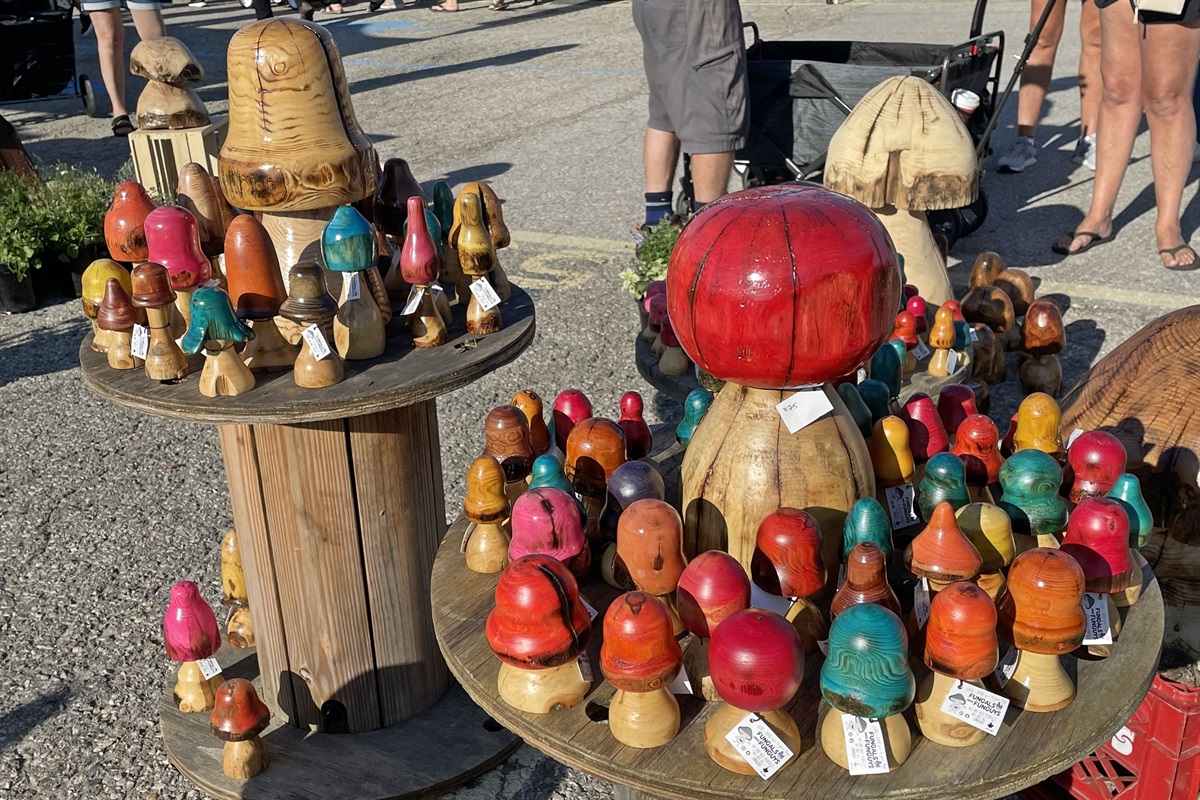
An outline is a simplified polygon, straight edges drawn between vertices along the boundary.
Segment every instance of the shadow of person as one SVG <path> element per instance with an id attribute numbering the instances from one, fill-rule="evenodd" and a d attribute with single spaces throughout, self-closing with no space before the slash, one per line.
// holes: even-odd
<path id="1" fill-rule="evenodd" d="M 68 700 L 75 694 L 70 687 L 64 685 L 16 707 L 0 716 L 0 752 L 22 741 L 27 734 L 42 723 L 63 711 Z"/>

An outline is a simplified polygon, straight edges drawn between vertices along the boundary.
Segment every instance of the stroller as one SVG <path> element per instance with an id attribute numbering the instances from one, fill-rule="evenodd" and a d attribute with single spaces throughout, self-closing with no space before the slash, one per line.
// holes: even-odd
<path id="1" fill-rule="evenodd" d="M 88 117 L 98 116 L 93 88 L 87 76 L 76 72 L 72 25 L 73 4 L 68 0 L 0 0 L 0 104 L 61 97 L 69 87 L 72 95 L 82 100 Z"/>
<path id="2" fill-rule="evenodd" d="M 938 87 L 948 100 L 956 88 L 974 92 L 982 99 L 968 126 L 981 163 L 990 154 L 989 143 L 996 118 L 1032 48 L 1046 15 L 1027 40 L 1027 49 L 999 103 L 1000 75 L 1005 39 L 1003 31 L 981 33 L 987 0 L 977 0 L 968 40 L 952 45 L 839 41 L 762 41 L 756 23 L 745 23 L 753 38 L 747 49 L 750 130 L 746 146 L 735 154 L 735 171 L 741 176 L 744 188 L 796 180 L 820 180 L 831 137 L 861 98 L 879 83 L 894 76 L 916 76 Z M 977 200 L 965 208 L 929 213 L 931 224 L 952 243 L 980 228 L 988 212 L 988 199 L 981 187 Z M 689 159 L 685 157 L 677 213 L 684 218 L 695 208 Z"/>

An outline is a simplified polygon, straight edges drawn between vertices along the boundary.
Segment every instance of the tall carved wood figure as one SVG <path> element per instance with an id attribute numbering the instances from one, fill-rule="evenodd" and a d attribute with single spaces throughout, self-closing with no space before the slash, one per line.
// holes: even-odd
<path id="1" fill-rule="evenodd" d="M 856 424 L 831 382 L 857 370 L 888 337 L 902 295 L 897 256 L 882 225 L 864 206 L 812 184 L 747 190 L 727 196 L 707 206 L 686 228 L 673 251 L 668 276 L 668 313 L 682 348 L 702 370 L 726 381 L 688 445 L 681 472 L 686 551 L 693 554 L 714 548 L 729 551 L 749 570 L 760 521 L 783 505 L 809 511 L 824 531 L 838 531 L 855 500 L 876 493 L 869 452 Z M 783 401 L 821 410 L 816 419 L 791 434 L 776 407 Z M 838 540 L 826 537 L 827 587 L 836 583 Z M 745 237 L 755 235 L 754 251 L 745 248 Z M 819 385 L 798 394 L 786 387 Z"/>
<path id="2" fill-rule="evenodd" d="M 600 665 L 606 680 L 618 689 L 609 706 L 609 729 L 617 740 L 630 747 L 651 748 L 664 744 L 674 737 L 680 727 L 680 713 L 678 703 L 668 687 L 679 671 L 682 661 L 682 651 L 674 635 L 671 614 L 659 599 L 645 592 L 636 591 L 623 594 L 610 604 L 603 621 L 603 642 L 600 653 Z"/>

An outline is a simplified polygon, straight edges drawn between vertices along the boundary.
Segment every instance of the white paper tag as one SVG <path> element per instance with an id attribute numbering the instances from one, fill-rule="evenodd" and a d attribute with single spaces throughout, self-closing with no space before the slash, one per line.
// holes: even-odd
<path id="1" fill-rule="evenodd" d="M 948 353 L 946 365 L 946 370 L 948 375 L 953 375 L 958 364 L 958 355 L 957 351 L 951 350 Z"/>
<path id="2" fill-rule="evenodd" d="M 829 639 L 823 640 L 817 640 L 817 645 L 823 656 L 828 657 Z"/>
<path id="3" fill-rule="evenodd" d="M 917 623 L 918 629 L 923 629 L 929 619 L 931 600 L 929 583 L 927 578 L 922 577 L 914 588 L 914 611 Z"/>
<path id="4" fill-rule="evenodd" d="M 440 284 L 435 283 L 431 285 L 431 289 L 433 297 L 436 300 L 438 296 L 444 293 L 444 291 Z"/>
<path id="5" fill-rule="evenodd" d="M 918 343 L 913 349 L 913 355 L 918 360 L 923 360 L 931 354 L 931 351 L 925 343 L 918 338 Z"/>
<path id="6" fill-rule="evenodd" d="M 685 667 L 681 665 L 680 669 L 674 680 L 668 685 L 668 690 L 671 694 L 689 696 L 693 694 L 693 688 L 689 678 Z"/>
<path id="7" fill-rule="evenodd" d="M 501 303 L 500 298 L 485 276 L 482 276 L 478 279 L 470 284 L 470 289 L 482 311 L 488 311 Z"/>
<path id="8" fill-rule="evenodd" d="M 139 358 L 144 360 L 147 356 L 149 343 L 149 329 L 145 326 L 138 324 L 134 324 L 132 332 L 130 349 L 133 357 Z"/>
<path id="9" fill-rule="evenodd" d="M 847 714 L 842 714 L 844 737 L 850 775 L 884 774 L 890 772 L 886 754 L 886 746 L 879 720 L 857 717 Z"/>
<path id="10" fill-rule="evenodd" d="M 416 312 L 424 292 L 424 288 L 416 285 L 411 287 L 409 296 L 406 304 L 401 312 L 401 316 L 405 316 L 410 315 Z"/>
<path id="11" fill-rule="evenodd" d="M 221 674 L 222 670 L 221 666 L 215 658 L 200 659 L 196 663 L 200 669 L 205 681 L 209 680 L 216 676 Z"/>
<path id="12" fill-rule="evenodd" d="M 1015 647 L 1009 646 L 1008 650 L 999 662 L 993 674 L 1002 690 L 1005 687 L 1014 673 L 1019 654 L 1019 650 Z"/>
<path id="13" fill-rule="evenodd" d="M 832 405 L 821 387 L 810 389 L 800 390 L 776 405 L 776 409 L 791 434 L 795 433 L 832 411 Z"/>
<path id="14" fill-rule="evenodd" d="M 726 734 L 726 739 L 763 779 L 768 779 L 786 764 L 793 754 L 790 749 L 761 718 L 758 714 L 752 713 L 747 716 Z"/>
<path id="15" fill-rule="evenodd" d="M 885 488 L 885 496 L 894 531 L 920 521 L 914 509 L 915 494 L 914 485 L 910 482 L 899 486 Z"/>
<path id="16" fill-rule="evenodd" d="M 349 273 L 346 277 L 346 300 L 355 300 L 360 299 L 361 293 L 360 278 L 361 272 L 354 271 Z"/>
<path id="17" fill-rule="evenodd" d="M 1007 697 L 995 694 L 977 686 L 958 680 L 942 704 L 941 711 L 991 735 L 997 734 L 1010 702 Z"/>
<path id="18" fill-rule="evenodd" d="M 589 683 L 593 682 L 593 674 L 591 665 L 586 651 L 579 654 L 577 661 L 577 666 L 582 680 Z"/>
<path id="19" fill-rule="evenodd" d="M 1110 745 L 1114 750 L 1123 755 L 1128 756 L 1132 754 L 1134 747 L 1135 733 L 1125 725 L 1110 739 Z"/>
<path id="20" fill-rule="evenodd" d="M 307 342 L 314 358 L 319 361 L 329 356 L 331 351 L 322 331 L 317 325 L 313 324 L 303 331 L 302 335 L 304 340 Z"/>
<path id="21" fill-rule="evenodd" d="M 867 379 L 867 373 L 865 368 L 860 367 L 856 373 L 856 384 L 860 384 Z"/>
<path id="22" fill-rule="evenodd" d="M 969 333 L 970 339 L 972 343 L 978 342 L 978 334 L 974 327 L 969 328 Z"/>
<path id="23" fill-rule="evenodd" d="M 763 590 L 756 584 L 751 582 L 751 590 L 750 607 L 773 612 L 785 617 L 797 598 L 774 595 Z"/>
<path id="24" fill-rule="evenodd" d="M 1107 599 L 1102 594 L 1089 592 L 1084 595 L 1083 605 L 1086 617 L 1086 628 L 1082 645 L 1111 645 L 1113 641 L 1109 616 Z"/>
<path id="25" fill-rule="evenodd" d="M 209 288 L 216 288 L 220 287 L 220 281 L 215 278 L 211 278 L 202 284 L 202 287 Z"/>
<path id="26" fill-rule="evenodd" d="M 1085 432 L 1081 429 L 1075 428 L 1068 439 L 1067 443 L 1066 448 L 1069 449 L 1079 436 Z"/>
<path id="27" fill-rule="evenodd" d="M 598 615 L 598 611 L 580 594 L 580 600 L 587 612 L 591 621 L 594 621 Z"/>
<path id="28" fill-rule="evenodd" d="M 478 525 L 472 521 L 467 524 L 460 546 L 460 553 L 465 554 L 470 537 Z"/>

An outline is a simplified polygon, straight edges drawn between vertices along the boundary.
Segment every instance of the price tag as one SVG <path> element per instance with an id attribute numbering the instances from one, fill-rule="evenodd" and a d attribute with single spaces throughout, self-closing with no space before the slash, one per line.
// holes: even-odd
<path id="1" fill-rule="evenodd" d="M 474 522 L 469 522 L 464 532 L 460 547 L 460 553 L 466 554 L 467 545 L 470 537 L 478 525 Z"/>
<path id="2" fill-rule="evenodd" d="M 761 718 L 758 714 L 752 713 L 747 716 L 726 734 L 726 739 L 763 779 L 768 779 L 784 766 L 794 754 L 790 749 Z"/>
<path id="3" fill-rule="evenodd" d="M 926 358 L 931 354 L 931 351 L 923 340 L 918 339 L 918 343 L 913 349 L 913 355 L 918 360 L 922 360 Z"/>
<path id="4" fill-rule="evenodd" d="M 590 620 L 594 621 L 598 615 L 598 611 L 580 594 L 580 601 L 585 608 L 589 616 Z"/>
<path id="5" fill-rule="evenodd" d="M 969 334 L 971 342 L 974 343 L 978 342 L 978 334 L 974 327 L 970 327 L 969 330 Z"/>
<path id="6" fill-rule="evenodd" d="M 1110 623 L 1107 600 L 1101 593 L 1085 593 L 1083 602 L 1086 618 L 1086 625 L 1085 634 L 1082 644 L 1087 645 L 1111 645 L 1113 641 Z"/>
<path id="7" fill-rule="evenodd" d="M 211 278 L 202 284 L 203 287 L 210 288 L 220 288 L 220 281 L 215 278 Z"/>
<path id="8" fill-rule="evenodd" d="M 436 300 L 438 296 L 444 293 L 444 289 L 442 288 L 440 284 L 435 283 L 431 285 L 431 289 L 434 299 Z"/>
<path id="9" fill-rule="evenodd" d="M 131 339 L 131 355 L 144 360 L 147 356 L 149 343 L 149 329 L 145 326 L 138 324 L 134 324 Z"/>
<path id="10" fill-rule="evenodd" d="M 675 678 L 668 687 L 670 694 L 689 696 L 693 694 L 693 688 L 689 678 L 685 667 L 681 665 L 680 669 Z"/>
<path id="11" fill-rule="evenodd" d="M 1069 437 L 1067 443 L 1066 448 L 1069 449 L 1079 436 L 1085 432 L 1081 429 L 1075 428 Z"/>
<path id="12" fill-rule="evenodd" d="M 914 611 L 916 618 L 918 629 L 923 629 L 928 621 L 931 603 L 929 582 L 927 578 L 922 577 L 914 588 Z"/>
<path id="13" fill-rule="evenodd" d="M 1019 650 L 1017 648 L 1010 646 L 1005 654 L 998 664 L 993 674 L 1002 690 L 1005 687 L 1014 674 L 1019 654 Z"/>
<path id="14" fill-rule="evenodd" d="M 200 659 L 196 663 L 200 669 L 205 681 L 209 680 L 222 673 L 222 668 L 215 658 Z"/>
<path id="15" fill-rule="evenodd" d="M 911 482 L 898 486 L 885 488 L 885 496 L 892 522 L 893 530 L 897 530 L 920 521 L 914 509 L 915 491 Z"/>
<path id="16" fill-rule="evenodd" d="M 829 413 L 834 408 L 821 387 L 800 390 L 776 405 L 776 409 L 791 434 L 795 433 Z"/>
<path id="17" fill-rule="evenodd" d="M 856 384 L 860 384 L 867 379 L 867 372 L 865 368 L 860 367 L 856 373 Z"/>
<path id="18" fill-rule="evenodd" d="M 949 375 L 953 375 L 958 364 L 958 355 L 957 351 L 951 350 L 948 353 L 946 365 L 946 370 Z"/>
<path id="19" fill-rule="evenodd" d="M 750 603 L 751 607 L 773 612 L 785 617 L 797 598 L 774 595 L 763 590 L 756 584 L 752 582 Z"/>
<path id="20" fill-rule="evenodd" d="M 346 283 L 346 300 L 355 300 L 360 299 L 361 293 L 360 277 L 361 273 L 356 271 L 350 273 L 345 277 Z"/>
<path id="21" fill-rule="evenodd" d="M 828 655 L 829 639 L 823 640 L 817 640 L 817 645 L 823 656 L 827 657 Z"/>
<path id="22" fill-rule="evenodd" d="M 890 771 L 886 755 L 886 748 L 881 725 L 878 719 L 869 719 L 843 714 L 842 719 L 845 743 L 850 775 L 884 774 Z"/>
<path id="23" fill-rule="evenodd" d="M 941 711 L 991 735 L 996 735 L 1003 720 L 1010 702 L 1007 697 L 995 694 L 977 686 L 958 680 L 941 707 Z"/>
<path id="24" fill-rule="evenodd" d="M 407 316 L 415 313 L 424 294 L 424 288 L 414 285 L 410 290 L 410 294 L 406 304 L 401 312 L 401 316 Z"/>
<path id="25" fill-rule="evenodd" d="M 582 680 L 589 683 L 593 682 L 593 674 L 591 665 L 586 651 L 580 653 L 577 659 L 577 666 Z"/>
<path id="26" fill-rule="evenodd" d="M 485 276 L 481 276 L 479 279 L 470 284 L 470 289 L 482 311 L 488 311 L 501 303 L 500 298 Z"/>
<path id="27" fill-rule="evenodd" d="M 317 325 L 313 324 L 303 331 L 302 336 L 309 346 L 314 358 L 319 361 L 322 360 L 330 355 L 331 350 L 321 330 Z"/>

